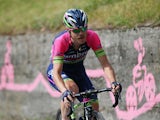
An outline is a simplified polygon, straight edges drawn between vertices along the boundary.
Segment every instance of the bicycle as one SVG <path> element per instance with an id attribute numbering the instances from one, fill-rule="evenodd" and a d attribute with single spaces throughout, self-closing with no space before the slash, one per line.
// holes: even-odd
<path id="1" fill-rule="evenodd" d="M 68 118 L 69 116 L 70 120 L 105 120 L 101 114 L 99 114 L 99 112 L 93 110 L 92 106 L 90 105 L 96 100 L 90 99 L 89 100 L 89 96 L 93 94 L 96 94 L 108 91 L 109 92 L 113 89 L 111 88 L 105 88 L 101 89 L 97 90 L 98 89 L 92 90 L 88 90 L 84 92 L 80 92 L 80 93 L 73 95 L 76 97 L 81 96 L 83 97 L 83 101 L 76 104 L 75 104 L 71 102 L 70 112 L 68 114 Z M 119 85 L 120 87 L 116 94 L 114 95 L 115 99 L 115 103 L 111 106 L 114 107 L 116 107 L 118 105 L 119 101 L 120 98 L 121 100 L 121 98 L 120 94 L 121 96 L 122 87 L 123 86 Z M 76 119 L 76 115 L 74 111 L 79 107 L 81 107 L 79 106 L 83 105 L 83 116 L 78 117 L 78 119 Z M 56 120 L 61 120 L 61 113 L 60 108 L 57 112 L 56 116 Z"/>

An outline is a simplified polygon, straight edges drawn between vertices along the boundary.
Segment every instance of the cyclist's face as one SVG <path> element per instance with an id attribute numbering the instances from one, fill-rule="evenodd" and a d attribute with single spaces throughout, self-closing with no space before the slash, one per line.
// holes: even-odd
<path id="1" fill-rule="evenodd" d="M 80 29 L 75 29 L 71 30 L 70 34 L 71 32 L 71 37 L 73 41 L 74 42 L 78 43 L 80 45 L 86 42 L 86 34 L 87 28 L 84 28 Z"/>

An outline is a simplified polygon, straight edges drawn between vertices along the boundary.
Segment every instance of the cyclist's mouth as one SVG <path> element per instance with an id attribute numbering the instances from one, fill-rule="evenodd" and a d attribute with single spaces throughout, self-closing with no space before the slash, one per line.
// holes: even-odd
<path id="1" fill-rule="evenodd" d="M 82 44 L 86 42 L 85 37 L 80 37 L 76 40 L 78 40 L 79 44 Z"/>

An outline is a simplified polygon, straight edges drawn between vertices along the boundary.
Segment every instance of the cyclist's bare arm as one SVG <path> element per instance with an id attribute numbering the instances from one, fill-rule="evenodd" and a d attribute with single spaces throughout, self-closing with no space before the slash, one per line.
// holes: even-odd
<path id="1" fill-rule="evenodd" d="M 73 99 L 69 90 L 68 92 L 68 89 L 67 89 L 63 80 L 61 76 L 63 65 L 62 63 L 56 63 L 55 62 L 53 71 L 54 81 L 59 90 L 61 91 L 62 95 L 62 100 L 65 101 L 73 101 Z"/>
<path id="2" fill-rule="evenodd" d="M 111 87 L 113 88 L 112 91 L 114 94 L 116 93 L 119 88 L 119 87 L 117 84 L 113 84 L 114 83 L 116 83 L 115 73 L 111 65 L 108 60 L 106 55 L 104 55 L 99 57 L 98 56 L 99 62 L 100 62 L 105 74 L 108 78 L 110 82 L 111 84 L 112 82 L 112 85 Z"/>
<path id="3" fill-rule="evenodd" d="M 63 64 L 61 63 L 56 63 L 55 65 L 54 63 L 53 75 L 54 81 L 59 90 L 63 93 L 63 92 L 67 90 L 67 88 L 66 88 L 63 80 L 61 76 L 62 68 L 63 68 Z"/>
<path id="4" fill-rule="evenodd" d="M 115 76 L 114 70 L 113 69 L 108 60 L 106 55 L 104 55 L 99 57 L 98 58 L 99 62 L 100 62 L 103 69 L 108 78 L 111 83 L 116 81 Z"/>

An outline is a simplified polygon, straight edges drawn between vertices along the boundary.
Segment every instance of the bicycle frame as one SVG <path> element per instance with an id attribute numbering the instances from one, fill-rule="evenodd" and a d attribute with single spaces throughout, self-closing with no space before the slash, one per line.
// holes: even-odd
<path id="1" fill-rule="evenodd" d="M 93 112 L 92 103 L 96 101 L 93 99 L 83 98 L 83 101 L 76 104 L 74 104 L 72 103 L 71 107 L 72 105 L 71 110 L 72 108 L 71 112 L 72 110 L 71 114 L 67 115 L 70 116 L 71 120 L 75 120 L 76 118 L 76 116 L 74 112 L 76 109 L 83 105 L 83 108 L 84 112 L 83 110 L 84 115 L 80 117 L 83 117 L 83 120 L 90 120 L 92 118 L 93 114 Z"/>

